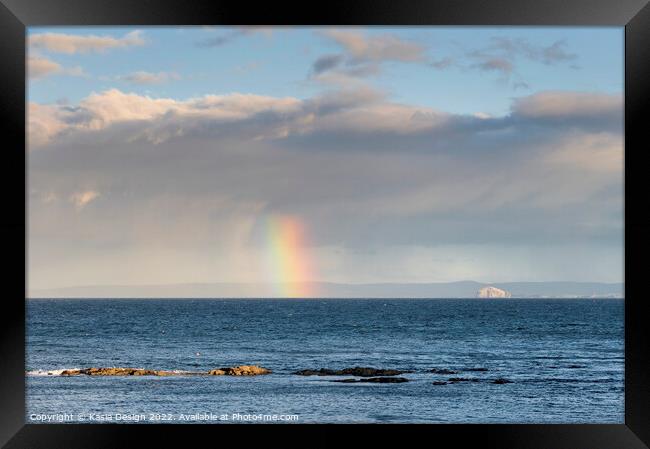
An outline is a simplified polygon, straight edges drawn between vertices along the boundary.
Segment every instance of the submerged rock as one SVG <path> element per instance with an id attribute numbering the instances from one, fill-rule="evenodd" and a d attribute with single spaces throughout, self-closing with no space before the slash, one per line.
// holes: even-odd
<path id="1" fill-rule="evenodd" d="M 348 375 L 364 377 L 383 376 L 394 376 L 410 372 L 410 371 L 399 370 L 389 369 L 379 369 L 364 367 L 355 367 L 353 368 L 346 368 L 340 371 L 340 374 L 344 375 Z"/>
<path id="2" fill-rule="evenodd" d="M 458 371 L 451 370 L 447 369 L 438 369 L 434 368 L 429 371 L 430 373 L 439 374 L 458 374 Z"/>
<path id="3" fill-rule="evenodd" d="M 408 382 L 409 380 L 405 378 L 401 377 L 368 377 L 370 378 L 354 379 L 350 379 L 334 380 L 331 382 L 348 383 L 357 383 L 361 382 L 366 383 L 399 383 Z"/>
<path id="4" fill-rule="evenodd" d="M 335 370 L 323 368 L 316 370 L 310 369 L 300 370 L 293 373 L 293 374 L 307 376 L 320 376 L 345 375 L 362 377 L 385 376 L 394 376 L 411 372 L 411 371 L 388 369 L 379 369 L 367 367 L 353 367 L 351 368 L 346 368 L 339 370 Z"/>
<path id="5" fill-rule="evenodd" d="M 241 376 L 245 376 L 262 375 L 269 374 L 273 371 L 259 366 L 251 365 L 243 365 L 241 366 L 228 367 L 210 370 L 208 373 L 210 375 L 220 375 Z"/>
<path id="6" fill-rule="evenodd" d="M 499 379 L 496 379 L 491 383 L 496 384 L 502 384 L 513 383 L 513 382 L 507 379 L 501 378 L 497 378 Z"/>
<path id="7" fill-rule="evenodd" d="M 449 378 L 448 381 L 452 383 L 461 382 L 478 382 L 481 380 L 479 379 L 474 378 L 470 378 L 452 377 L 454 378 Z"/>
<path id="8" fill-rule="evenodd" d="M 308 369 L 300 370 L 293 373 L 293 374 L 297 375 L 308 376 L 319 376 L 336 375 L 336 371 L 328 369 L 322 368 L 318 370 Z"/>

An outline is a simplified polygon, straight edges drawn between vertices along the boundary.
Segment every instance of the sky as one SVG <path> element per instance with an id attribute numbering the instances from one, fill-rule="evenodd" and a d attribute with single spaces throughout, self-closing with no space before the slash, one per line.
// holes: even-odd
<path id="1" fill-rule="evenodd" d="M 345 283 L 477 281 L 481 282 L 572 281 L 623 282 L 623 28 L 513 27 L 203 27 L 42 27 L 28 29 L 28 290 L 75 286 L 232 282 L 262 283 L 341 282 Z"/>

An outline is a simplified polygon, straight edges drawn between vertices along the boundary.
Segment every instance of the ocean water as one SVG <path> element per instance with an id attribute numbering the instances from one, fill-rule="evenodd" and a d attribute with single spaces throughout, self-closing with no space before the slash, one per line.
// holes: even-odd
<path id="1" fill-rule="evenodd" d="M 622 423 L 624 419 L 624 301 L 620 299 L 436 299 L 429 300 L 343 299 L 275 300 L 141 299 L 123 300 L 27 300 L 26 394 L 27 422 L 182 422 L 205 423 L 225 422 L 426 423 Z M 248 377 L 218 376 L 127 377 L 58 376 L 58 369 L 91 367 L 124 367 L 196 371 L 243 364 L 257 364 L 271 369 L 274 374 Z M 337 377 L 298 376 L 291 373 L 297 370 L 323 367 L 337 369 L 356 366 L 412 370 L 404 384 L 332 383 Z M 434 385 L 433 381 L 445 381 L 452 377 L 474 378 L 479 381 Z M 432 374 L 433 368 L 459 370 L 455 375 Z M 493 384 L 496 378 L 508 379 L 513 383 Z"/>

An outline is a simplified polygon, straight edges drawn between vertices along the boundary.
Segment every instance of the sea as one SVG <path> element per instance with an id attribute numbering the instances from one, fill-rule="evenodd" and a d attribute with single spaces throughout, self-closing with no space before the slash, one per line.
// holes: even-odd
<path id="1" fill-rule="evenodd" d="M 26 307 L 26 423 L 192 423 L 197 424 L 266 423 L 624 423 L 624 299 L 28 299 Z M 305 369 L 339 369 L 358 366 L 412 371 L 401 376 L 409 381 L 397 383 L 333 382 L 355 376 L 302 376 L 293 373 Z M 178 371 L 178 375 L 166 377 L 148 376 L 99 377 L 95 376 L 60 376 L 61 370 L 88 367 L 126 367 Z M 186 373 L 240 365 L 258 365 L 272 370 L 272 374 L 256 376 L 194 376 Z M 435 373 L 431 370 L 449 370 L 456 374 Z M 510 383 L 493 383 L 497 379 L 505 379 Z"/>

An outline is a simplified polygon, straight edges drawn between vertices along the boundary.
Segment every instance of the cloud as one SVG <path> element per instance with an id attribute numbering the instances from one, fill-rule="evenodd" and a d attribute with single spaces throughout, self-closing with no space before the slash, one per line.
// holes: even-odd
<path id="1" fill-rule="evenodd" d="M 493 37 L 486 46 L 466 52 L 464 58 L 467 62 L 463 65 L 468 69 L 499 73 L 501 81 L 510 81 L 513 76 L 517 79 L 512 84 L 514 90 L 529 87 L 527 83 L 523 80 L 517 70 L 517 61 L 523 59 L 549 65 L 555 65 L 565 63 L 571 63 L 577 59 L 577 55 L 567 51 L 568 43 L 564 40 L 558 40 L 549 45 L 532 44 L 525 39 L 515 38 Z"/>
<path id="2" fill-rule="evenodd" d="M 76 107 L 44 105 L 33 103 L 29 104 L 30 141 L 36 147 L 59 135 L 75 132 L 96 131 L 120 124 L 133 124 L 131 139 L 142 138 L 154 142 L 159 142 L 186 133 L 186 128 L 202 129 L 206 121 L 229 126 L 234 122 L 241 121 L 256 114 L 282 114 L 289 113 L 299 105 L 300 101 L 294 98 L 278 98 L 244 94 L 213 95 L 182 101 L 165 98 L 155 98 L 122 92 L 116 89 L 112 89 L 99 94 L 92 94 L 80 102 Z M 256 136 L 254 130 L 251 135 Z"/>
<path id="3" fill-rule="evenodd" d="M 523 39 L 519 39 L 499 37 L 493 37 L 490 50 L 499 50 L 513 57 L 519 56 L 548 65 L 574 61 L 577 59 L 577 54 L 567 52 L 568 45 L 566 40 L 558 40 L 547 46 L 539 45 L 535 45 Z"/>
<path id="4" fill-rule="evenodd" d="M 353 60 L 360 61 L 395 61 L 408 62 L 423 61 L 425 58 L 424 51 L 424 47 L 417 43 L 404 40 L 394 35 L 388 34 L 370 36 L 359 32 L 338 30 L 332 29 L 322 33 L 336 42 L 346 50 L 348 54 Z"/>
<path id="5" fill-rule="evenodd" d="M 369 35 L 360 32 L 334 29 L 323 31 L 322 35 L 338 44 L 344 53 L 324 55 L 320 57 L 312 64 L 311 76 L 321 81 L 330 82 L 337 84 L 345 84 L 356 78 L 375 75 L 380 72 L 381 65 L 388 62 L 415 63 L 425 62 L 425 48 L 417 43 L 405 40 L 391 34 Z"/>
<path id="6" fill-rule="evenodd" d="M 50 76 L 57 75 L 80 76 L 85 76 L 83 69 L 79 66 L 67 68 L 64 67 L 58 63 L 47 58 L 35 55 L 27 58 L 27 75 L 30 80 L 39 80 Z"/>
<path id="7" fill-rule="evenodd" d="M 513 85 L 513 89 L 516 90 L 517 90 L 521 89 L 526 90 L 530 89 L 530 85 L 528 83 L 521 81 L 517 82 L 516 81 Z"/>
<path id="8" fill-rule="evenodd" d="M 400 141 L 412 147 L 444 150 L 454 143 L 459 146 L 456 152 L 463 152 L 466 145 L 462 141 L 474 136 L 480 136 L 478 144 L 488 145 L 493 135 L 501 139 L 517 137 L 505 132 L 516 127 L 530 139 L 534 139 L 547 128 L 592 130 L 596 128 L 618 133 L 621 128 L 622 98 L 618 95 L 572 92 L 544 92 L 513 99 L 512 114 L 504 117 L 467 116 L 450 114 L 443 111 L 388 102 L 380 92 L 367 88 L 348 90 L 337 90 L 304 100 L 290 97 L 280 98 L 245 94 L 212 95 L 184 100 L 157 98 L 127 93 L 114 89 L 88 96 L 76 106 L 61 106 L 29 104 L 30 140 L 37 147 L 57 138 L 82 137 L 90 132 L 107 130 L 106 138 L 119 125 L 118 139 L 139 140 L 157 143 L 194 135 L 222 139 L 264 140 L 285 139 L 287 145 L 299 145 L 301 141 L 320 138 L 319 146 L 341 139 L 350 139 L 346 145 L 362 146 L 365 138 L 368 146 L 376 145 L 378 151 Z M 437 139 L 427 143 L 428 138 Z"/>
<path id="9" fill-rule="evenodd" d="M 513 63 L 506 59 L 502 58 L 498 58 L 487 58 L 478 63 L 475 64 L 471 67 L 474 67 L 484 71 L 493 71 L 501 73 L 503 75 L 509 76 L 513 72 L 514 68 Z"/>
<path id="10" fill-rule="evenodd" d="M 28 102 L 28 111 L 27 142 L 29 150 L 41 147 L 45 145 L 56 135 L 67 127 L 66 123 L 61 119 L 61 107 L 56 105 L 43 105 L 33 102 Z"/>
<path id="11" fill-rule="evenodd" d="M 238 94 L 214 95 L 185 99 L 155 98 L 113 90 L 94 94 L 73 105 L 29 105 L 30 258 L 31 279 L 73 279 L 62 269 L 54 274 L 48 260 L 64 258 L 67 272 L 84 273 L 89 281 L 100 281 L 110 265 L 132 266 L 110 282 L 164 278 L 171 282 L 259 280 L 255 266 L 264 258 L 266 216 L 280 215 L 298 216 L 308 230 L 309 250 L 321 265 L 320 280 L 426 280 L 475 276 L 490 259 L 490 276 L 521 271 L 506 266 L 513 260 L 530 265 L 528 272 L 540 277 L 556 273 L 551 254 L 565 266 L 578 265 L 593 253 L 593 270 L 604 274 L 619 265 L 623 199 L 622 188 L 623 146 L 621 96 L 575 92 L 546 92 L 514 98 L 510 112 L 502 116 L 452 114 L 431 108 L 393 102 L 386 95 L 370 89 L 336 90 L 305 99 Z M 445 263 L 434 262 L 441 253 L 459 260 Z M 585 270 L 568 270 L 562 277 L 584 276 Z M 46 198 L 64 198 L 70 201 L 50 201 Z"/>
<path id="12" fill-rule="evenodd" d="M 40 57 L 28 57 L 28 75 L 30 79 L 39 79 L 45 77 L 49 75 L 55 74 L 63 72 L 63 67 L 59 64 L 46 58 Z"/>
<path id="13" fill-rule="evenodd" d="M 454 65 L 455 64 L 455 60 L 453 58 L 449 57 L 445 57 L 437 60 L 433 60 L 430 62 L 430 66 L 435 68 L 438 69 L 445 69 L 450 67 Z"/>
<path id="14" fill-rule="evenodd" d="M 257 34 L 259 35 L 270 36 L 274 33 L 274 28 L 268 27 L 241 27 L 234 30 L 195 42 L 198 47 L 209 48 L 220 47 L 231 43 L 241 38 Z M 213 31 L 217 28 L 213 27 L 208 30 Z"/>
<path id="15" fill-rule="evenodd" d="M 358 83 L 359 79 L 377 75 L 381 73 L 383 65 L 390 62 L 420 64 L 439 70 L 455 67 L 461 69 L 495 73 L 501 82 L 512 83 L 513 90 L 530 88 L 517 69 L 518 61 L 523 59 L 548 65 L 569 64 L 572 69 L 576 67 L 577 54 L 569 52 L 567 40 L 558 40 L 547 45 L 532 43 L 525 39 L 496 37 L 490 38 L 484 46 L 454 53 L 453 55 L 433 57 L 428 52 L 429 48 L 420 43 L 403 39 L 393 34 L 370 35 L 357 31 L 329 29 L 320 33 L 340 46 L 343 53 L 325 54 L 313 61 L 309 77 L 326 84 L 350 87 Z"/>
<path id="16" fill-rule="evenodd" d="M 579 117 L 586 118 L 591 117 L 622 118 L 623 98 L 619 95 L 596 93 L 558 91 L 547 91 L 516 99 L 513 104 L 513 112 L 526 118 L 548 118 L 565 119 L 573 117 Z"/>
<path id="17" fill-rule="evenodd" d="M 78 211 L 82 210 L 86 206 L 100 196 L 99 192 L 92 190 L 74 193 L 70 196 L 70 200 L 74 205 Z"/>
<path id="18" fill-rule="evenodd" d="M 142 37 L 142 32 L 138 30 L 128 33 L 120 38 L 109 36 L 83 35 L 75 35 L 59 33 L 44 33 L 32 34 L 28 36 L 28 43 L 31 48 L 35 49 L 44 50 L 56 53 L 75 54 L 80 53 L 103 52 L 109 49 L 144 45 L 145 41 Z"/>
<path id="19" fill-rule="evenodd" d="M 318 58 L 313 64 L 313 73 L 317 75 L 324 72 L 332 69 L 340 65 L 344 58 L 342 54 L 330 54 L 328 55 L 324 55 Z"/>
<path id="20" fill-rule="evenodd" d="M 119 79 L 133 84 L 144 85 L 152 85 L 165 83 L 174 80 L 180 79 L 180 76 L 174 72 L 158 72 L 156 73 L 144 71 L 137 71 L 117 78 Z"/>

